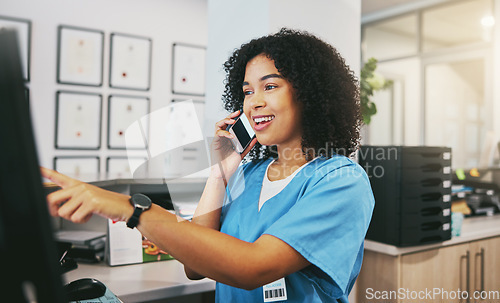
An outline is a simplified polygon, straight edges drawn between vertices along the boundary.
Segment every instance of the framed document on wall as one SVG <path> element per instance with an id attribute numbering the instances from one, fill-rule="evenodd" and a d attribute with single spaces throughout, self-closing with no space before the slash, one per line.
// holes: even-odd
<path id="1" fill-rule="evenodd" d="M 111 156 L 107 158 L 106 165 L 106 171 L 110 177 L 115 178 L 133 178 L 133 174 L 135 169 L 139 167 L 143 164 L 147 162 L 147 157 L 127 157 Z"/>
<path id="2" fill-rule="evenodd" d="M 97 175 L 100 171 L 100 161 L 99 157 L 95 156 L 58 156 L 54 158 L 54 164 L 53 162 L 54 169 L 61 173 L 69 175 L 73 177 L 78 177 L 84 175 Z"/>
<path id="3" fill-rule="evenodd" d="M 150 103 L 148 98 L 142 97 L 111 95 L 108 100 L 108 149 L 144 149 L 145 147 L 144 139 L 141 135 L 136 138 L 129 136 L 126 143 L 126 132 L 128 127 L 149 113 Z M 149 132 L 147 124 L 141 124 L 143 127 L 144 135 L 147 138 Z"/>
<path id="4" fill-rule="evenodd" d="M 63 84 L 67 84 L 91 86 L 102 86 L 104 32 L 100 31 L 69 26 L 58 26 L 58 54 L 57 77 L 57 82 Z"/>
<path id="5" fill-rule="evenodd" d="M 201 46 L 194 46 L 192 45 L 175 43 L 173 44 L 172 85 L 172 92 L 175 94 L 179 94 L 203 96 L 205 93 L 206 48 Z"/>
<path id="6" fill-rule="evenodd" d="M 102 96 L 98 94 L 73 92 L 62 91 L 58 91 L 56 99 L 56 123 L 55 146 L 58 149 L 83 149 L 96 150 L 100 148 L 101 144 L 101 128 Z"/>
<path id="7" fill-rule="evenodd" d="M 150 86 L 152 51 L 152 41 L 150 38 L 114 33 L 112 33 L 110 40 L 111 55 L 110 60 L 110 87 L 117 88 L 140 90 L 148 91 Z"/>
<path id="8" fill-rule="evenodd" d="M 8 17 L 0 16 L 0 31 L 4 28 L 11 29 L 15 29 L 17 32 L 17 36 L 19 45 L 21 62 L 22 64 L 23 76 L 25 81 L 30 81 L 30 61 L 31 39 L 31 21 L 29 20 Z"/>

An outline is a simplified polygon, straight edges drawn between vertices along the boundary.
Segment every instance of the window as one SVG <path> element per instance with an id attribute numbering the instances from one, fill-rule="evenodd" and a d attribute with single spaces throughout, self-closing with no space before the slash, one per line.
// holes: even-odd
<path id="1" fill-rule="evenodd" d="M 487 134 L 493 127 L 493 107 L 492 103 L 493 81 L 492 33 L 494 21 L 492 0 L 457 0 L 434 6 L 420 9 L 399 16 L 395 16 L 363 25 L 362 58 L 366 60 L 373 57 L 379 60 L 377 72 L 396 82 L 392 90 L 378 93 L 374 97 L 374 102 L 380 110 L 372 119 L 365 144 L 451 146 L 453 153 L 452 164 L 454 168 L 471 168 L 480 164 L 480 158 L 486 148 Z"/>
<path id="2" fill-rule="evenodd" d="M 369 58 L 373 57 L 379 60 L 390 59 L 399 57 L 403 57 L 411 55 L 416 55 L 418 50 L 417 37 L 417 14 L 404 15 L 406 16 L 397 17 L 386 20 L 364 27 L 364 46 L 365 50 L 364 54 L 364 58 Z"/>

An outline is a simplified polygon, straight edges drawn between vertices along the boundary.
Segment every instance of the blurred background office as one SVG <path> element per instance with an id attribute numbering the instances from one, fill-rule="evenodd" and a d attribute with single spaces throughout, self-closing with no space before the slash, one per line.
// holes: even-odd
<path id="1" fill-rule="evenodd" d="M 310 31 L 336 47 L 357 75 L 371 57 L 377 60 L 376 76 L 392 83 L 388 88 L 376 91 L 372 99 L 378 111 L 362 130 L 362 145 L 391 145 L 452 147 L 451 168 L 454 172 L 461 169 L 498 167 L 498 144 L 500 136 L 500 85 L 496 85 L 500 77 L 500 0 L 255 0 L 251 1 L 229 0 L 0 0 L 0 28 L 14 26 L 19 29 L 26 87 L 41 164 L 88 181 L 110 178 L 130 178 L 132 173 L 131 165 L 138 166 L 167 150 L 178 133 L 195 133 L 211 137 L 214 123 L 226 114 L 221 105 L 224 76 L 222 65 L 235 48 L 253 38 L 275 32 L 283 27 Z M 206 156 L 193 146 L 181 147 L 180 158 L 168 159 L 173 166 L 167 169 L 162 165 L 149 165 L 151 176 L 161 176 L 167 172 L 173 177 L 183 177 L 183 167 L 192 172 L 198 156 Z M 151 117 L 141 129 L 144 141 L 129 149 L 124 140 L 127 123 L 145 116 Z M 475 228 L 463 242 L 498 236 L 497 219 L 490 220 L 487 227 L 480 219 L 474 222 Z M 372 242 L 365 251 L 369 261 L 369 251 L 391 256 L 412 255 L 414 251 L 389 247 L 389 253 Z M 363 265 L 368 271 L 364 277 L 376 277 L 381 263 L 377 261 Z M 424 254 L 422 262 L 407 261 L 426 272 L 425 262 L 447 263 Z M 184 100 L 193 100 L 194 118 L 175 105 Z M 491 267 L 486 279 L 498 290 L 497 270 Z M 204 178 L 187 183 L 185 191 L 197 192 Z M 407 275 L 411 286 L 422 279 Z M 65 52 L 80 60 L 78 64 L 64 56 Z M 86 74 L 80 68 L 80 63 L 94 72 Z M 458 247 L 456 238 L 445 245 Z M 414 272 L 414 267 L 407 271 L 397 263 L 402 272 Z M 487 270 L 493 262 L 486 257 Z M 140 77 L 131 82 L 135 71 Z M 117 69 L 117 61 L 126 69 Z M 132 54 L 134 50 L 142 50 L 140 54 Z M 122 53 L 113 53 L 121 46 Z M 486 234 L 477 235 L 482 229 Z"/>

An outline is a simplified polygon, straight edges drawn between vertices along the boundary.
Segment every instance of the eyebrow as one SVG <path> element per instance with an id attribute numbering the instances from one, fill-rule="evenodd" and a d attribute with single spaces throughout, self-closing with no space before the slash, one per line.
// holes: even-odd
<path id="1" fill-rule="evenodd" d="M 285 78 L 281 75 L 277 74 L 269 74 L 267 75 L 266 75 L 260 78 L 260 81 L 263 81 L 270 78 L 278 78 L 282 79 Z M 249 83 L 245 81 L 242 84 L 242 86 L 249 85 Z"/>

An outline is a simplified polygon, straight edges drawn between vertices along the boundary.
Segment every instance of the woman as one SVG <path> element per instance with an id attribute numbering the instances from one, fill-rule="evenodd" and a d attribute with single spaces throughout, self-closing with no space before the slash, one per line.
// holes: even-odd
<path id="1" fill-rule="evenodd" d="M 336 50 L 319 39 L 307 33 L 283 29 L 279 33 L 253 40 L 236 50 L 225 64 L 227 74 L 224 100 L 226 108 L 233 113 L 217 123 L 212 155 L 215 161 L 192 222 L 178 222 L 175 216 L 155 205 L 141 214 L 137 227 L 145 236 L 185 265 L 186 274 L 192 279 L 209 277 L 217 281 L 216 298 L 218 302 L 269 302 L 278 299 L 290 302 L 345 302 L 359 272 L 362 259 L 364 237 L 369 224 L 374 203 L 368 179 L 361 167 L 348 158 L 358 147 L 360 116 L 356 79 Z M 134 211 L 128 196 L 109 192 L 69 178 L 50 170 L 42 169 L 45 176 L 64 188 L 48 196 L 49 208 L 52 214 L 77 222 L 85 222 L 94 213 L 114 220 L 129 221 Z M 241 155 L 228 148 L 232 136 L 226 129 L 242 111 L 248 118 L 257 136 Z M 247 162 L 239 165 L 247 154 Z"/>

